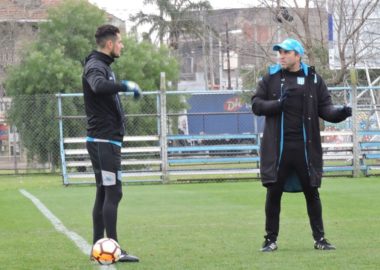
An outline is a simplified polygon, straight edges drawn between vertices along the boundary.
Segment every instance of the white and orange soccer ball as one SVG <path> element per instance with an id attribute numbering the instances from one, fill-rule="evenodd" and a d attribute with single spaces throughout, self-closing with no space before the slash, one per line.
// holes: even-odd
<path id="1" fill-rule="evenodd" d="M 99 264 L 103 265 L 107 265 L 112 264 L 118 261 L 120 257 L 121 253 L 121 249 L 118 243 L 114 240 L 110 238 L 102 238 L 95 243 L 92 249 L 92 256 Z"/>

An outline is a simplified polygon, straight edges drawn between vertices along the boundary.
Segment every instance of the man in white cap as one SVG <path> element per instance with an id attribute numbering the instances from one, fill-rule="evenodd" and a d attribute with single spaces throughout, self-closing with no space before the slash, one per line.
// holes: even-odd
<path id="1" fill-rule="evenodd" d="M 325 83 L 313 68 L 301 62 L 301 58 L 304 54 L 304 48 L 298 40 L 288 38 L 281 43 L 273 46 L 273 50 L 278 52 L 279 64 L 270 67 L 268 72 L 259 83 L 255 93 L 252 98 L 252 110 L 254 114 L 265 117 L 265 126 L 261 148 L 260 171 L 262 184 L 267 188 L 266 202 L 265 206 L 266 222 L 265 227 L 266 233 L 264 242 L 261 251 L 268 252 L 277 250 L 277 239 L 279 231 L 279 221 L 281 205 L 281 199 L 283 192 L 303 192 L 307 203 L 307 210 L 314 240 L 314 248 L 320 250 L 332 250 L 336 248 L 326 240 L 322 217 L 322 207 L 318 189 L 321 185 L 321 181 L 323 169 L 321 140 L 320 135 L 319 118 L 334 123 L 340 122 L 351 116 L 351 108 L 347 106 L 334 106 Z"/>

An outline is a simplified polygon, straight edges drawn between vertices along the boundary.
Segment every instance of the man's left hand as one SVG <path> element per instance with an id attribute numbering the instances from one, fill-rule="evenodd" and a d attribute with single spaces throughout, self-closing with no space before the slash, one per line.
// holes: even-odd
<path id="1" fill-rule="evenodd" d="M 347 117 L 351 117 L 352 115 L 352 108 L 349 106 L 345 106 L 347 105 L 343 106 L 342 111 L 346 116 Z"/>

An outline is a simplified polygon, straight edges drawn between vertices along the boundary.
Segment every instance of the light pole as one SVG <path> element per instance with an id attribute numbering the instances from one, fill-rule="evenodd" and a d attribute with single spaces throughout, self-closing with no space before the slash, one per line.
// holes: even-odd
<path id="1" fill-rule="evenodd" d="M 225 26 L 226 29 L 224 33 L 223 32 L 219 33 L 219 75 L 220 79 L 219 80 L 220 88 L 222 84 L 223 70 L 222 48 L 221 35 L 226 35 L 226 48 L 227 76 L 227 88 L 228 90 L 232 90 L 231 79 L 231 72 L 230 45 L 229 34 L 240 34 L 243 32 L 239 29 L 233 30 L 229 30 L 228 28 L 228 24 L 226 21 Z"/>
<path id="2" fill-rule="evenodd" d="M 228 82 L 227 89 L 230 90 L 232 89 L 231 84 L 230 64 L 230 56 L 229 45 L 228 24 L 227 22 L 225 23 L 226 29 L 226 45 L 227 63 L 227 78 Z"/>

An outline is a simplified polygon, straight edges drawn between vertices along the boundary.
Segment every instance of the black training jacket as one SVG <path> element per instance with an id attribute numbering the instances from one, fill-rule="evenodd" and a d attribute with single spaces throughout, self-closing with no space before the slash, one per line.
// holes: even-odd
<path id="1" fill-rule="evenodd" d="M 123 110 L 118 93 L 119 92 L 124 91 L 124 86 L 116 82 L 114 74 L 110 66 L 114 59 L 107 55 L 98 51 L 93 51 L 85 60 L 84 69 L 82 79 L 82 83 L 84 94 L 84 100 L 87 119 L 87 136 L 100 139 L 114 140 L 117 141 L 122 142 L 125 131 L 125 119 Z"/>
<path id="2" fill-rule="evenodd" d="M 305 149 L 307 152 L 307 162 L 310 178 L 310 185 L 314 187 L 320 187 L 323 168 L 319 118 L 327 121 L 336 123 L 342 121 L 347 117 L 340 107 L 334 106 L 326 85 L 320 76 L 316 74 L 313 68 L 305 67 L 307 74 L 305 81 L 306 85 L 306 91 L 304 95 L 303 113 L 304 111 L 303 121 L 304 131 L 306 136 L 305 141 Z M 279 101 L 281 94 L 281 70 L 272 74 L 266 74 L 259 83 L 255 93 L 252 98 L 252 109 L 254 114 L 261 116 L 265 116 L 265 125 L 261 145 L 260 168 L 261 179 L 264 186 L 267 186 L 277 181 L 278 166 L 280 161 L 281 129 L 281 107 Z"/>

